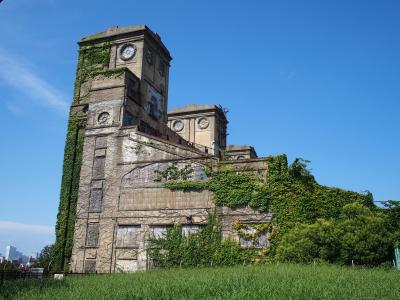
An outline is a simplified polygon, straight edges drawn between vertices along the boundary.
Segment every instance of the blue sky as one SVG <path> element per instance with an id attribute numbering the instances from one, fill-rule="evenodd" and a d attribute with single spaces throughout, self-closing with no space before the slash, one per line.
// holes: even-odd
<path id="1" fill-rule="evenodd" d="M 1 136 L 0 159 L 2 170 L 0 174 L 0 254 L 7 244 L 13 244 L 26 253 L 36 251 L 52 241 L 57 212 L 68 108 L 71 102 L 77 57 L 77 41 L 83 36 L 102 31 L 111 26 L 145 24 L 160 34 L 173 56 L 170 74 L 169 107 L 174 108 L 190 103 L 216 103 L 229 109 L 228 143 L 254 145 L 260 157 L 286 152 L 291 162 L 296 156 L 311 160 L 312 172 L 320 183 L 357 191 L 370 190 L 377 200 L 400 199 L 399 171 L 400 167 L 400 100 L 400 2 L 395 0 L 343 1 L 250 1 L 110 1 L 3 0 L 0 4 L 0 114 Z"/>

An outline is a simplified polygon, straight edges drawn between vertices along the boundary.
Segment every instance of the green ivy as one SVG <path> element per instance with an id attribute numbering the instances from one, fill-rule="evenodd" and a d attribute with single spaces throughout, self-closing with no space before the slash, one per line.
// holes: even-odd
<path id="1" fill-rule="evenodd" d="M 167 181 L 186 180 L 191 176 L 194 171 L 194 170 L 190 165 L 186 165 L 182 168 L 178 168 L 177 163 L 175 162 L 165 170 L 164 171 L 156 170 L 154 171 L 158 176 L 155 181 L 159 182 L 167 180 Z"/>
<path id="2" fill-rule="evenodd" d="M 368 192 L 363 194 L 325 186 L 318 184 L 306 169 L 306 165 L 303 164 L 303 169 L 299 171 L 299 164 L 306 161 L 295 160 L 294 164 L 288 167 L 286 155 L 279 155 L 279 156 L 267 158 L 269 170 L 268 179 L 268 188 L 271 198 L 271 208 L 274 215 L 273 221 L 276 226 L 271 243 L 271 254 L 274 255 L 276 248 L 284 234 L 291 228 L 300 223 L 310 224 L 315 222 L 320 218 L 330 219 L 339 217 L 343 206 L 355 202 L 359 202 L 373 209 L 375 208 L 373 201 L 372 194 Z"/>
<path id="3" fill-rule="evenodd" d="M 271 225 L 274 229 L 271 233 L 271 245 L 270 252 L 272 257 L 283 235 L 291 228 L 300 223 L 312 224 L 319 218 L 335 218 L 339 217 L 342 207 L 350 203 L 359 202 L 373 209 L 375 208 L 372 196 L 369 192 L 363 194 L 325 186 L 318 184 L 307 168 L 308 161 L 298 158 L 289 167 L 286 154 L 266 158 L 268 165 L 268 174 L 266 182 L 261 178 L 251 173 L 245 172 L 241 173 L 230 170 L 222 170 L 211 173 L 210 179 L 203 181 L 178 180 L 164 182 L 163 186 L 170 189 L 187 191 L 196 190 L 208 190 L 213 192 L 215 204 L 219 206 L 238 207 L 247 205 L 264 213 L 272 210 L 274 217 Z"/>
<path id="4" fill-rule="evenodd" d="M 154 238 L 150 240 L 148 254 L 154 266 L 160 268 L 182 267 L 215 266 L 220 266 L 235 265 L 255 261 L 257 258 L 257 251 L 250 249 L 246 250 L 242 250 L 236 241 L 228 240 L 222 241 L 221 225 L 214 213 L 210 213 L 208 219 L 208 223 L 199 230 L 199 232 L 186 235 L 182 235 L 182 228 L 180 224 L 176 224 L 173 228 L 168 229 L 164 238 Z"/>
<path id="5" fill-rule="evenodd" d="M 56 232 L 56 241 L 54 247 L 52 262 L 52 269 L 56 271 L 68 270 L 72 248 L 75 219 L 76 208 L 78 193 L 84 137 L 85 119 L 81 119 L 74 115 L 71 115 L 68 126 L 66 142 L 64 153 L 63 174 L 62 179 L 59 208 L 57 217 Z"/>
<path id="6" fill-rule="evenodd" d="M 87 116 L 83 114 L 76 113 L 71 110 L 67 133 L 64 155 L 63 170 L 59 208 L 57 217 L 56 232 L 56 240 L 52 257 L 52 269 L 55 271 L 68 271 L 73 244 L 73 240 L 80 175 L 84 138 Z M 79 50 L 78 61 L 74 91 L 74 104 L 81 104 L 87 102 L 89 94 L 80 95 L 82 85 L 94 76 L 99 75 L 110 77 L 111 76 L 118 76 L 124 72 L 124 68 L 108 70 L 110 59 L 110 42 L 82 46 Z"/>
<path id="7" fill-rule="evenodd" d="M 78 62 L 76 74 L 76 78 L 74 90 L 74 101 L 80 103 L 84 103 L 88 100 L 87 94 L 83 95 L 80 95 L 81 86 L 90 79 L 93 75 L 98 73 L 107 69 L 110 61 L 110 54 L 111 50 L 109 42 L 87 46 L 81 47 L 79 51 Z"/>
<path id="8" fill-rule="evenodd" d="M 213 172 L 209 180 L 177 180 L 167 181 L 163 183 L 163 186 L 172 190 L 181 190 L 185 191 L 202 190 L 208 190 L 213 192 L 215 204 L 219 206 L 224 206 L 234 207 L 248 205 L 252 207 L 263 211 L 267 211 L 269 207 L 269 195 L 267 186 L 255 175 L 251 173 L 238 173 L 232 170 L 225 170 L 221 171 Z"/>

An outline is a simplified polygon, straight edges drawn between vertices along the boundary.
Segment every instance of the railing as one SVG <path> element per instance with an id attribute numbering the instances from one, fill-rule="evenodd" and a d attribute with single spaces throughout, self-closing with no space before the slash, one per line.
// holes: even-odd
<path id="1" fill-rule="evenodd" d="M 28 278 L 41 278 L 48 275 L 44 274 L 44 273 L 42 268 L 33 268 L 35 269 L 25 270 L 0 270 L 0 281 L 2 282 L 5 280 L 10 280 Z"/>

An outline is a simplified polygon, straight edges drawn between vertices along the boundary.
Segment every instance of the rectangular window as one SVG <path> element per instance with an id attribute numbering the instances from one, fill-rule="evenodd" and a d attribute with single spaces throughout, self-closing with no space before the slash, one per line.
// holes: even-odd
<path id="1" fill-rule="evenodd" d="M 94 212 L 96 212 L 101 211 L 102 203 L 103 192 L 102 189 L 94 189 L 91 191 L 89 207 L 89 211 Z"/>
<path id="2" fill-rule="evenodd" d="M 99 156 L 101 157 L 95 157 L 93 174 L 94 178 L 104 178 L 105 161 L 105 157 L 103 156 Z"/>
<path id="3" fill-rule="evenodd" d="M 268 239 L 268 235 L 267 231 L 259 232 L 253 227 L 249 224 L 248 226 L 239 230 L 240 242 L 240 246 L 243 248 L 261 248 L 265 247 L 269 245 Z"/>
<path id="4" fill-rule="evenodd" d="M 188 235 L 197 233 L 200 229 L 200 225 L 188 224 L 184 224 L 186 225 L 182 225 L 182 233 L 184 236 L 188 236 Z"/>
<path id="5" fill-rule="evenodd" d="M 84 265 L 84 272 L 87 273 L 95 273 L 96 269 L 96 260 L 94 259 L 86 259 Z"/>
<path id="6" fill-rule="evenodd" d="M 101 148 L 106 148 L 107 146 L 107 137 L 105 136 L 100 136 L 102 137 L 97 137 L 96 140 L 95 145 L 96 149 Z"/>
<path id="7" fill-rule="evenodd" d="M 87 227 L 86 244 L 86 246 L 91 247 L 97 247 L 98 243 L 99 235 L 99 224 L 97 223 L 89 223 Z"/>
<path id="8" fill-rule="evenodd" d="M 168 230 L 168 228 L 170 228 L 173 226 L 169 225 L 151 225 L 150 228 L 150 238 L 156 239 L 165 238 Z"/>
<path id="9" fill-rule="evenodd" d="M 117 234 L 116 247 L 123 248 L 137 248 L 139 247 L 140 235 L 140 229 L 141 229 L 140 225 L 119 225 L 117 230 Z"/>
<path id="10" fill-rule="evenodd" d="M 123 122 L 123 126 L 137 125 L 138 124 L 138 120 L 137 117 L 136 117 L 126 110 L 124 112 Z"/>

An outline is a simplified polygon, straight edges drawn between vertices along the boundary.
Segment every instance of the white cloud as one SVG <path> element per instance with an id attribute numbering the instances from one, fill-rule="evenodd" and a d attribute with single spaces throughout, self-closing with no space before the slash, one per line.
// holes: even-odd
<path id="1" fill-rule="evenodd" d="M 12 55 L 0 47 L 0 81 L 21 93 L 27 98 L 25 99 L 33 100 L 43 105 L 57 110 L 63 113 L 68 112 L 68 103 L 65 99 L 64 95 L 50 84 L 34 72 L 32 66 L 22 58 Z"/>
<path id="2" fill-rule="evenodd" d="M 0 221 L 0 230 L 15 231 L 13 232 L 17 231 L 27 233 L 49 234 L 53 234 L 54 232 L 54 227 L 50 226 L 41 225 L 27 224 L 14 222 L 6 221 Z"/>

